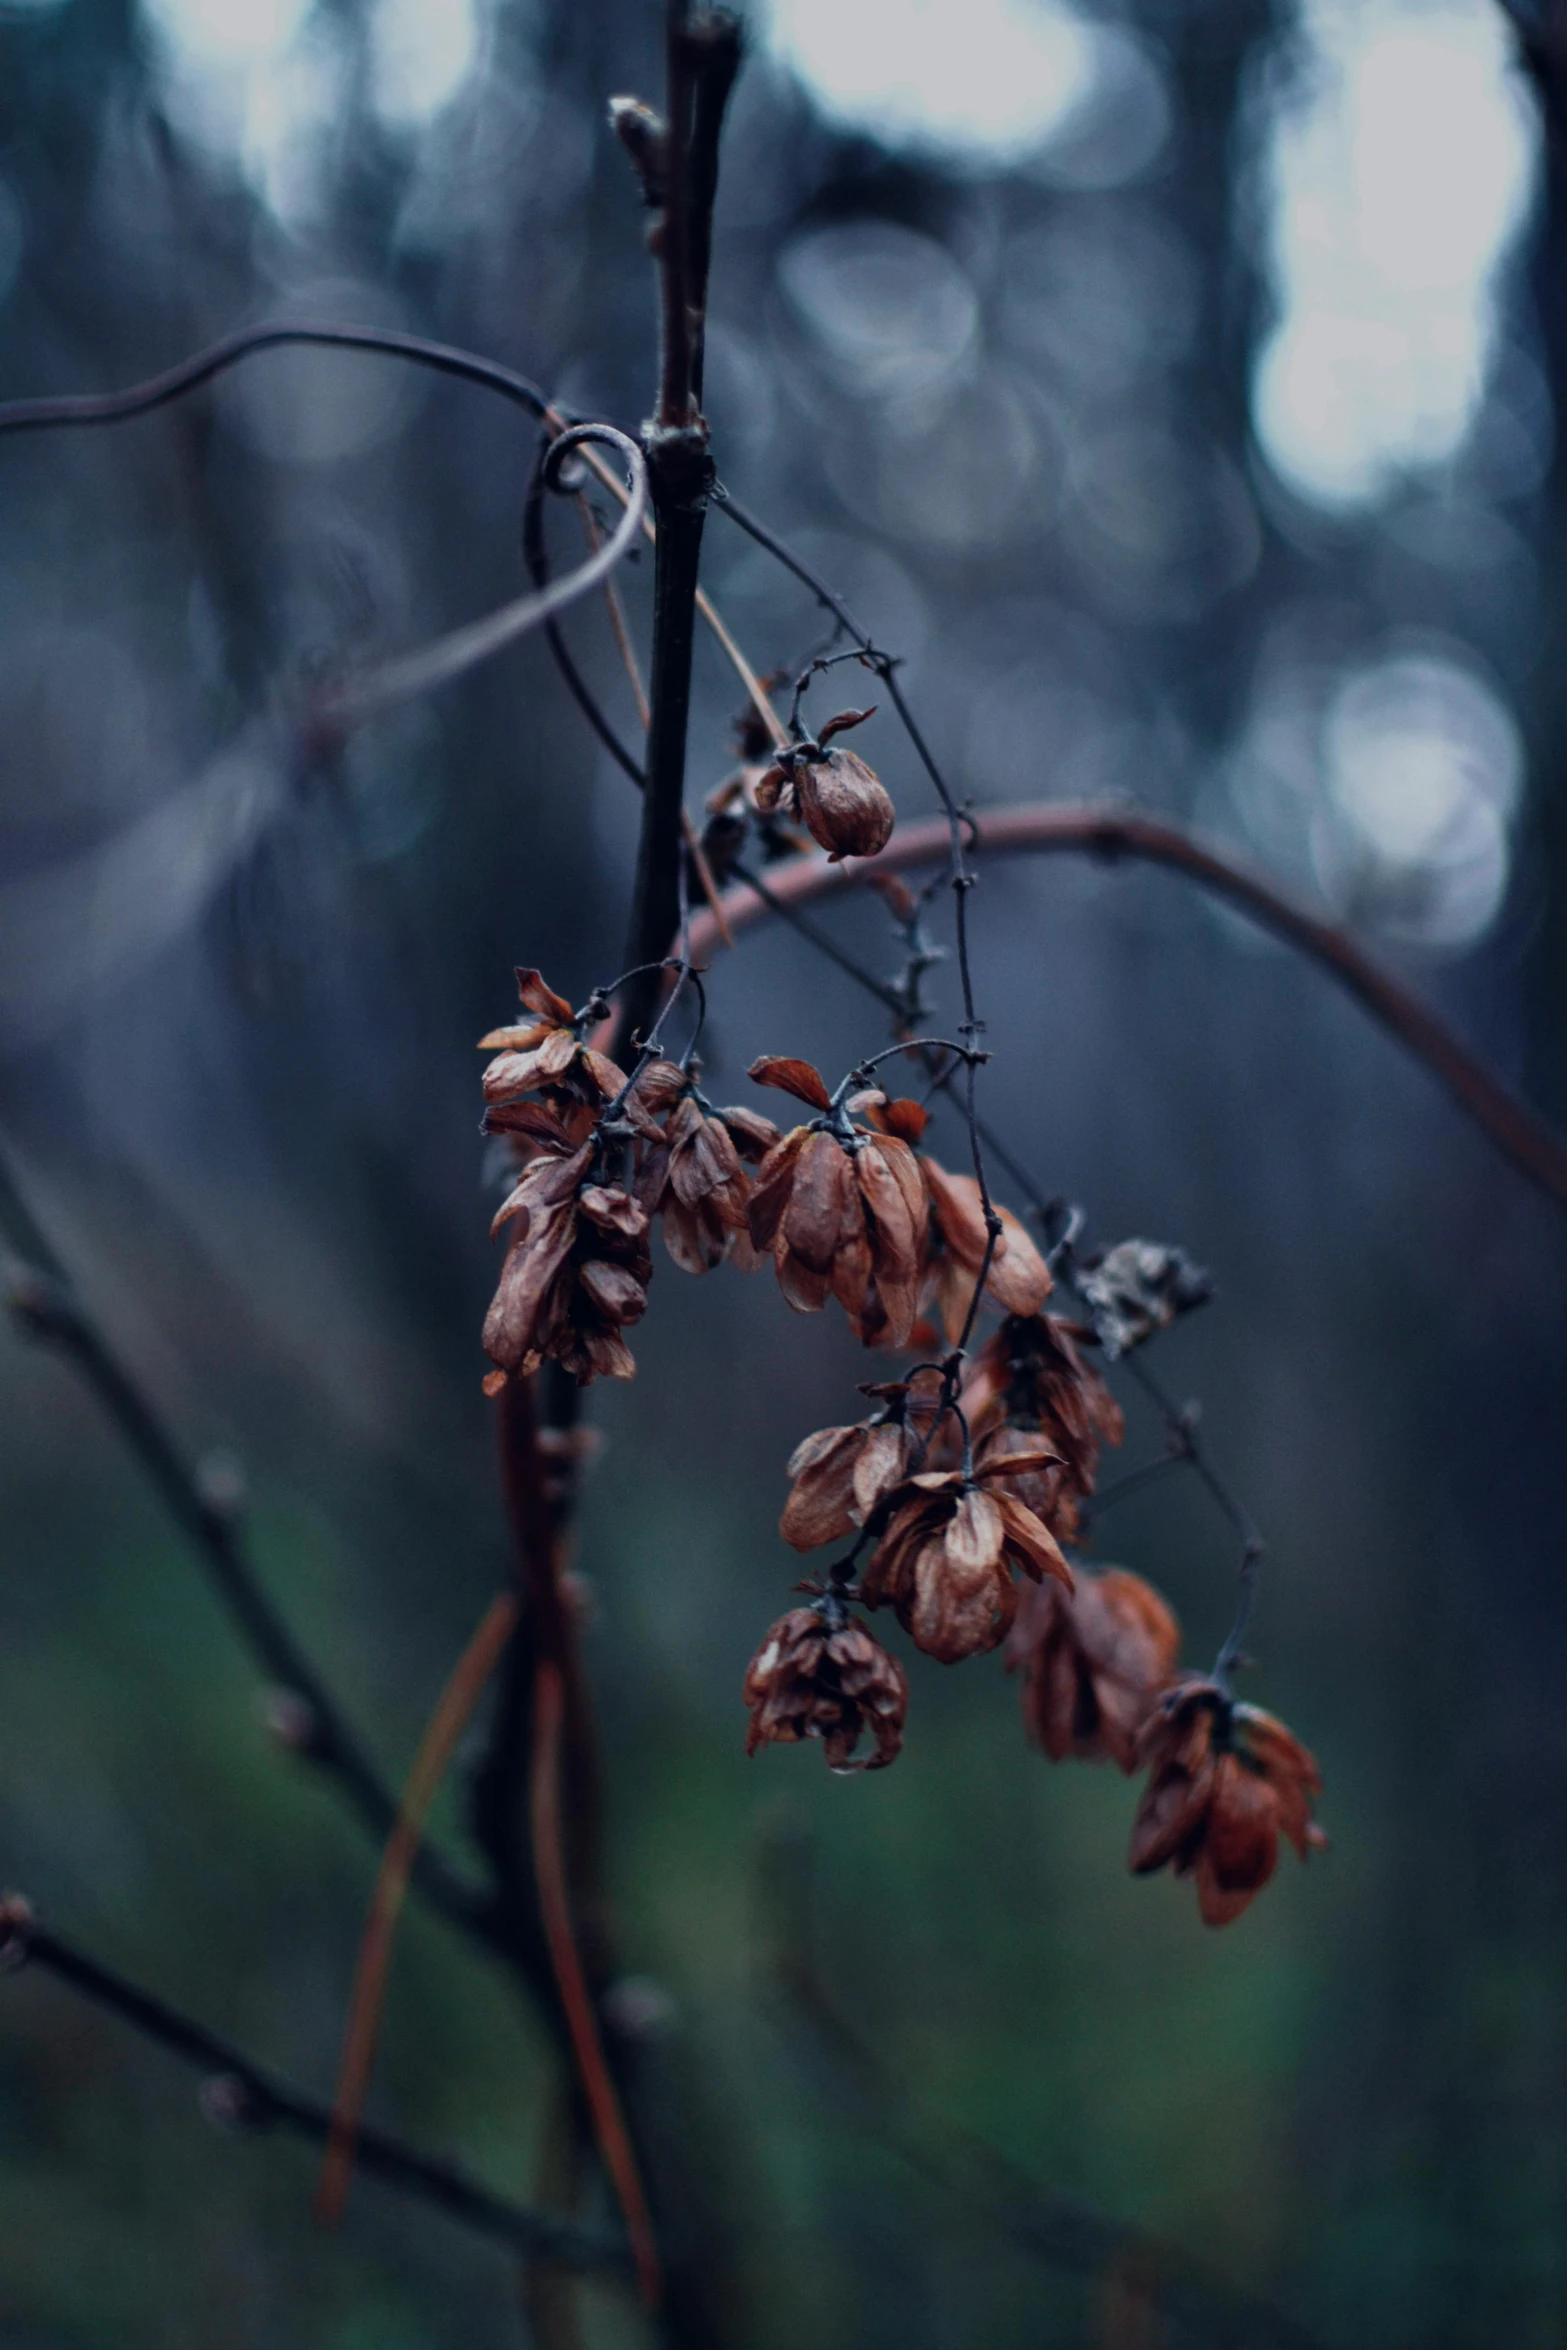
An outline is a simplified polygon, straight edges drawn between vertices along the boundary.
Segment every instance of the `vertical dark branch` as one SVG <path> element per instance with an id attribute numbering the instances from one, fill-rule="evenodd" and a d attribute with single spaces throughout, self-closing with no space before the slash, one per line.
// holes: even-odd
<path id="1" fill-rule="evenodd" d="M 692 123 L 686 183 L 687 230 L 690 267 L 687 293 L 691 346 L 691 398 L 698 410 L 703 396 L 707 299 L 722 123 L 741 60 L 741 41 L 736 20 L 720 11 L 686 24 L 683 39 L 692 61 Z"/>
<path id="2" fill-rule="evenodd" d="M 699 559 L 704 522 L 707 463 L 705 428 L 665 436 L 649 434 L 649 455 L 657 523 L 650 723 L 635 895 L 626 952 L 628 966 L 653 965 L 623 990 L 613 1052 L 623 1057 L 633 1035 L 646 1030 L 663 981 L 656 965 L 667 953 L 678 929 L 686 746 Z"/>
<path id="3" fill-rule="evenodd" d="M 700 551 L 712 470 L 707 425 L 697 405 L 720 134 L 725 106 L 742 54 L 737 20 L 723 12 L 688 19 L 681 0 L 671 0 L 668 16 L 669 87 L 662 164 L 662 216 L 651 240 L 659 266 L 664 336 L 658 407 L 644 434 L 657 531 L 649 728 L 642 830 L 626 959 L 629 966 L 656 962 L 667 952 L 679 925 L 685 761 Z M 661 983 L 657 970 L 646 973 L 624 993 L 615 1037 L 618 1052 L 648 1023 Z"/>

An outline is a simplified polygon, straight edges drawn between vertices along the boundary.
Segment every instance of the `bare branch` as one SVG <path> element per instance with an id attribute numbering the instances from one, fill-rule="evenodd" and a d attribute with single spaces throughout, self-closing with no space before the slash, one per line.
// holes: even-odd
<path id="1" fill-rule="evenodd" d="M 772 1835 L 759 1851 L 760 1959 L 785 2021 L 814 2044 L 825 2080 L 842 2103 L 856 2109 L 866 2129 L 951 2203 L 967 2209 L 975 2222 L 1052 2267 L 1089 2278 L 1101 2277 L 1128 2256 L 1151 2307 L 1211 2350 L 1311 2350 L 1311 2336 L 1269 2304 L 1229 2290 L 1174 2245 L 1042 2185 L 980 2138 L 923 2106 L 836 2002 L 816 1958 L 811 1917 L 810 1847 L 797 1830 Z"/>
<path id="2" fill-rule="evenodd" d="M 626 507 L 612 534 L 582 564 L 545 587 L 532 591 L 406 655 L 399 656 L 314 698 L 306 718 L 306 732 L 334 737 L 391 707 L 449 684 L 599 586 L 625 555 L 640 530 L 646 508 L 647 470 L 641 451 L 629 436 L 604 423 L 576 425 L 554 439 L 545 461 L 546 482 L 575 447 L 592 441 L 615 448 L 626 465 L 631 484 Z"/>
<path id="3" fill-rule="evenodd" d="M 237 331 L 155 376 L 118 392 L 41 397 L 0 404 L 0 433 L 113 423 L 137 418 L 197 388 L 243 360 L 265 350 L 292 344 L 353 349 L 390 356 L 493 390 L 541 418 L 560 419 L 538 387 L 512 369 L 457 348 L 403 333 L 341 326 L 276 323 Z"/>
<path id="4" fill-rule="evenodd" d="M 399 1806 L 339 1704 L 267 1594 L 245 1543 L 235 1504 L 204 1480 L 108 1342 L 77 1293 L 62 1259 L 43 1232 L 6 1157 L 0 1153 L 0 1231 L 17 1255 L 7 1268 L 6 1290 L 13 1319 L 30 1335 L 58 1347 L 77 1367 L 148 1476 L 265 1675 L 296 1701 L 295 1750 L 338 1783 L 375 1839 L 383 1843 L 392 1831 Z M 414 1881 L 435 1906 L 470 1932 L 491 1939 L 487 1901 L 436 1853 L 424 1847 L 415 1862 Z"/>
<path id="5" fill-rule="evenodd" d="M 170 2052 L 213 2077 L 205 2102 L 213 2116 L 249 2130 L 279 2128 L 324 2145 L 332 2123 L 329 2109 L 253 2061 L 235 2045 L 36 1924 L 26 1903 L 12 1894 L 0 1902 L 0 1966 L 36 1965 Z M 444 2212 L 447 2216 L 511 2250 L 575 2269 L 625 2268 L 629 2256 L 622 2240 L 502 2200 L 443 2161 L 424 2155 L 383 2131 L 367 2129 L 360 2134 L 358 2156 L 361 2169 Z"/>
<path id="6" fill-rule="evenodd" d="M 1173 823 L 1102 806 L 1039 803 L 988 811 L 976 825 L 977 847 L 985 854 L 1082 854 L 1104 862 L 1147 862 L 1176 872 L 1237 909 L 1326 971 L 1428 1071 L 1518 1171 L 1558 1203 L 1567 1204 L 1567 1149 L 1531 1111 L 1517 1101 L 1463 1048 L 1442 1021 L 1370 957 L 1346 932 L 1305 911 L 1269 880 Z M 724 893 L 725 918 L 734 933 L 746 928 L 774 906 L 794 908 L 851 889 L 874 877 L 932 863 L 947 850 L 949 830 L 946 818 L 902 827 L 879 857 L 845 867 L 811 857 L 769 869 L 766 903 L 745 884 Z M 691 954 L 699 960 L 713 952 L 719 935 L 710 915 L 698 914 L 691 925 Z"/>

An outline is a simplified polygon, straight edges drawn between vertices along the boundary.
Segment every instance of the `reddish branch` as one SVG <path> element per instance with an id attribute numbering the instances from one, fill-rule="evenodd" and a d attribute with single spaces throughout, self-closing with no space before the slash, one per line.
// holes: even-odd
<path id="1" fill-rule="evenodd" d="M 1478 1063 L 1416 995 L 1382 969 L 1347 933 L 1304 910 L 1269 880 L 1173 823 L 1101 807 L 1035 803 L 989 812 L 977 824 L 977 853 L 1085 854 L 1111 864 L 1124 860 L 1151 863 L 1175 871 L 1231 905 L 1325 970 L 1427 1069 L 1515 1167 L 1552 1198 L 1567 1205 L 1567 1148 Z M 945 816 L 902 827 L 881 856 L 846 867 L 810 857 L 768 868 L 767 897 L 791 908 L 851 889 L 871 878 L 935 862 L 948 853 L 949 825 Z M 723 912 L 731 932 L 739 932 L 771 910 L 752 888 L 741 883 L 724 894 Z M 689 952 L 698 963 L 715 951 L 719 934 L 713 915 L 703 911 L 693 919 Z"/>
<path id="2" fill-rule="evenodd" d="M 340 2219 L 349 2185 L 373 2061 L 396 1929 L 431 1807 L 462 1735 L 517 1622 L 518 1604 L 507 1592 L 492 1601 L 450 1675 L 421 1742 L 400 1802 L 397 1821 L 384 1851 L 366 1923 L 350 2002 L 331 2128 L 316 2205 L 317 2218 L 331 2225 Z"/>

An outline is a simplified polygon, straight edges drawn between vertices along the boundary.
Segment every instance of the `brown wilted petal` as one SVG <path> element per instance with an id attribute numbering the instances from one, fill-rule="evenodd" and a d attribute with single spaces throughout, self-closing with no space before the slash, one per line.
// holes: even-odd
<path id="1" fill-rule="evenodd" d="M 880 1112 L 880 1122 L 888 1132 L 910 1145 L 915 1145 L 921 1140 L 929 1121 L 929 1113 L 923 1105 L 909 1097 L 896 1097 L 885 1101 Z"/>
<path id="2" fill-rule="evenodd" d="M 581 1213 L 604 1232 L 636 1241 L 642 1240 L 647 1233 L 649 1220 L 644 1210 L 619 1186 L 588 1185 L 578 1195 Z"/>
<path id="3" fill-rule="evenodd" d="M 1234 1753 L 1225 1753 L 1216 1759 L 1205 1830 L 1194 1868 L 1202 1918 L 1213 1927 L 1237 1917 L 1275 1872 L 1278 1854 L 1278 1832 L 1273 1802 L 1265 1782 L 1246 1769 Z"/>
<path id="4" fill-rule="evenodd" d="M 857 1425 L 823 1429 L 805 1438 L 793 1451 L 786 1468 L 793 1485 L 778 1527 L 782 1537 L 798 1550 L 805 1551 L 842 1538 L 853 1529 L 854 1469 L 867 1431 Z"/>
<path id="5" fill-rule="evenodd" d="M 845 1215 L 846 1195 L 853 1182 L 853 1167 L 845 1151 L 831 1134 L 818 1130 L 809 1135 L 798 1159 L 780 1236 L 790 1253 L 813 1272 L 830 1273 L 837 1253 Z"/>
<path id="6" fill-rule="evenodd" d="M 1122 1414 L 1098 1372 L 1082 1360 L 1071 1325 L 1050 1315 L 1010 1316 L 978 1352 L 963 1388 L 961 1401 L 982 1458 L 1025 1437 L 1059 1456 L 1062 1466 L 1050 1474 L 1049 1485 L 1031 1483 L 1020 1492 L 1061 1541 L 1076 1539 L 1078 1504 L 1093 1492 L 1102 1440 L 1119 1444 L 1125 1427 Z"/>
<path id="7" fill-rule="evenodd" d="M 576 1148 L 587 1137 L 582 1128 L 590 1126 L 592 1114 L 584 1109 L 574 1109 L 570 1123 L 553 1106 L 524 1100 L 516 1100 L 488 1107 L 484 1119 L 484 1131 L 489 1134 L 514 1133 L 558 1151 L 566 1152 Z"/>
<path id="8" fill-rule="evenodd" d="M 871 857 L 885 847 L 895 827 L 896 815 L 890 796 L 871 768 L 854 753 L 839 748 L 818 759 L 797 761 L 794 774 L 794 797 L 800 820 L 833 863 L 847 856 Z"/>
<path id="9" fill-rule="evenodd" d="M 1018 1561 L 1034 1576 L 1052 1576 L 1070 1590 L 1073 1586 L 1073 1573 L 1053 1535 L 1028 1507 L 1013 1494 L 1002 1488 L 996 1492 L 993 1504 L 1001 1523 L 1004 1540 Z"/>
<path id="10" fill-rule="evenodd" d="M 748 1227 L 753 1244 L 760 1250 L 771 1249 L 789 1202 L 797 1163 L 811 1130 L 805 1127 L 796 1127 L 769 1150 L 760 1167 L 748 1204 Z"/>
<path id="11" fill-rule="evenodd" d="M 567 1200 L 531 1215 L 527 1231 L 510 1246 L 484 1325 L 482 1343 L 494 1363 L 503 1370 L 516 1371 L 529 1367 L 528 1358 L 536 1351 L 540 1322 L 550 1302 L 552 1288 L 572 1248 L 576 1223 L 574 1206 Z"/>
<path id="12" fill-rule="evenodd" d="M 535 967 L 516 967 L 515 972 L 520 998 L 526 1008 L 555 1024 L 569 1026 L 573 1019 L 573 1006 L 548 986 Z"/>
<path id="13" fill-rule="evenodd" d="M 543 1023 L 536 1020 L 527 1023 L 504 1025 L 488 1032 L 479 1040 L 477 1049 L 492 1052 L 508 1051 L 525 1054 L 537 1047 L 552 1031 L 552 1023 Z"/>
<path id="14" fill-rule="evenodd" d="M 852 1472 L 854 1522 L 863 1524 L 887 1494 L 906 1476 L 915 1458 L 916 1440 L 911 1430 L 902 1421 L 885 1421 L 866 1430 Z"/>
<path id="15" fill-rule="evenodd" d="M 599 1259 L 590 1259 L 583 1264 L 578 1277 L 580 1285 L 594 1307 L 609 1322 L 618 1326 L 636 1322 L 646 1310 L 647 1297 L 645 1288 L 627 1268 Z"/>
<path id="16" fill-rule="evenodd" d="M 762 1056 L 751 1065 L 746 1074 L 757 1084 L 784 1090 L 818 1110 L 825 1112 L 831 1107 L 829 1093 L 819 1073 L 812 1065 L 801 1060 L 780 1056 Z"/>
<path id="17" fill-rule="evenodd" d="M 876 705 L 860 710 L 851 709 L 838 713 L 824 722 L 817 735 L 818 742 L 825 745 L 841 732 L 850 730 L 863 724 L 876 714 Z"/>
<path id="18" fill-rule="evenodd" d="M 939 1299 L 944 1327 L 954 1343 L 968 1320 L 975 1280 L 985 1262 L 988 1238 L 980 1189 L 975 1177 L 954 1175 L 926 1156 L 920 1162 L 940 1236 L 952 1263 L 940 1266 Z M 1024 1227 L 1006 1207 L 996 1206 L 1001 1229 L 991 1254 L 985 1282 L 986 1292 L 1010 1315 L 1037 1315 L 1053 1285 L 1049 1270 Z"/>
<path id="19" fill-rule="evenodd" d="M 779 1130 L 773 1122 L 747 1108 L 732 1106 L 721 1108 L 716 1114 L 728 1131 L 741 1157 L 754 1163 L 760 1163 L 780 1140 Z"/>

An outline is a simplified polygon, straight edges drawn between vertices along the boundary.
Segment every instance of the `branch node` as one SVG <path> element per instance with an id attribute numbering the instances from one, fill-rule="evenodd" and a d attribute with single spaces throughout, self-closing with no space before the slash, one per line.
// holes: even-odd
<path id="1" fill-rule="evenodd" d="M 299 1691 L 282 1685 L 272 1685 L 257 1692 L 256 1709 L 266 1734 L 281 1748 L 302 1757 L 315 1757 L 324 1750 L 320 1718 L 316 1710 Z"/>
<path id="2" fill-rule="evenodd" d="M 640 183 L 644 204 L 651 210 L 662 210 L 668 196 L 668 124 L 657 110 L 635 96 L 619 95 L 609 100 L 609 118 L 613 132 L 627 152 Z"/>
<path id="3" fill-rule="evenodd" d="M 25 1964 L 29 1955 L 36 1919 L 32 1904 L 21 1893 L 11 1892 L 0 1896 L 0 1974 L 15 1971 Z"/>

